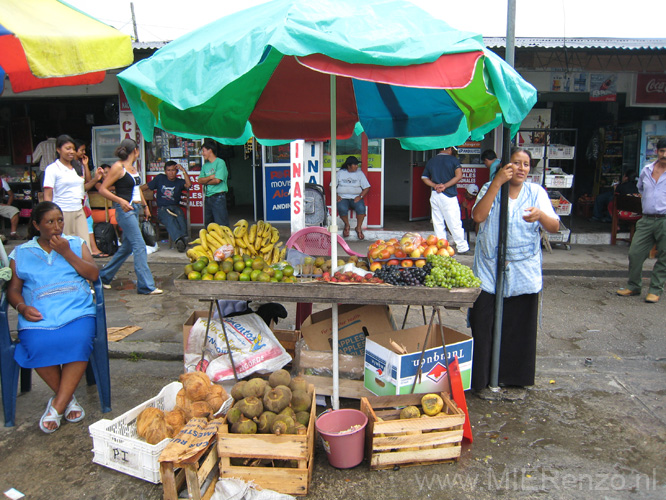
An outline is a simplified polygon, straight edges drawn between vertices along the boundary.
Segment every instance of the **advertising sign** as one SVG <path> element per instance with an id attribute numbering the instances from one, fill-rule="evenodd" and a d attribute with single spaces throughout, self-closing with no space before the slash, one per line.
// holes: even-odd
<path id="1" fill-rule="evenodd" d="M 324 163 L 323 156 L 323 146 L 322 142 L 318 141 L 316 142 L 305 142 L 304 151 L 304 165 L 305 171 L 304 175 L 306 183 L 310 183 L 322 185 L 323 181 L 323 167 Z"/>
<path id="2" fill-rule="evenodd" d="M 633 105 L 646 105 L 662 107 L 666 107 L 666 74 L 638 74 L 636 79 L 635 96 Z"/>
<path id="3" fill-rule="evenodd" d="M 291 181 L 290 176 L 290 166 L 287 164 L 283 165 L 268 165 L 264 166 L 264 197 L 265 201 L 264 210 L 264 220 L 271 223 L 278 222 L 289 222 L 290 218 L 291 207 L 290 192 Z"/>
<path id="4" fill-rule="evenodd" d="M 305 181 L 304 176 L 304 154 L 305 142 L 301 140 L 291 142 L 290 147 L 291 169 L 287 171 L 290 175 L 291 184 L 290 195 L 290 209 L 291 231 L 293 233 L 305 227 L 304 198 L 304 185 Z"/>
<path id="5" fill-rule="evenodd" d="M 617 95 L 617 75 L 604 73 L 592 73 L 590 76 L 590 101 L 605 102 L 612 102 L 616 101 Z"/>

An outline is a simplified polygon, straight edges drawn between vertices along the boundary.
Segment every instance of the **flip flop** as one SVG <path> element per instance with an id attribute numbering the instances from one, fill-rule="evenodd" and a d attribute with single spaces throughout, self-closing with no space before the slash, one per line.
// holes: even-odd
<path id="1" fill-rule="evenodd" d="M 81 421 L 85 416 L 85 411 L 80 405 L 77 400 L 74 394 L 71 399 L 64 412 L 64 417 L 67 422 L 74 423 Z M 68 418 L 68 415 L 72 412 L 80 412 L 80 416 L 73 418 Z"/>
<path id="2" fill-rule="evenodd" d="M 343 237 L 345 238 L 349 236 L 350 234 L 350 227 L 345 227 L 343 230 Z"/>
<path id="3" fill-rule="evenodd" d="M 364 234 L 361 229 L 356 229 L 356 232 L 359 240 L 364 240 L 365 238 Z"/>
<path id="4" fill-rule="evenodd" d="M 104 253 L 100 253 L 102 252 L 95 254 L 92 255 L 93 258 L 105 258 L 109 257 L 109 255 Z"/>
<path id="5" fill-rule="evenodd" d="M 45 433 L 50 434 L 54 432 L 59 429 L 61 420 L 63 415 L 58 413 L 52 406 L 52 402 L 54 398 L 53 397 L 49 399 L 45 413 L 42 416 L 39 422 L 39 426 L 41 430 Z M 56 423 L 56 427 L 52 429 L 45 427 L 44 423 L 50 423 L 52 422 Z"/>

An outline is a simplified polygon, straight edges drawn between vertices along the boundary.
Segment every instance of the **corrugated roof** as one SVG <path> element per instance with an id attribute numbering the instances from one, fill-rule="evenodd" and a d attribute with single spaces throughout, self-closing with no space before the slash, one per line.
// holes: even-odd
<path id="1" fill-rule="evenodd" d="M 626 38 L 585 38 L 581 37 L 553 38 L 547 38 L 517 37 L 515 41 L 516 48 L 541 48 L 552 49 L 557 48 L 586 49 L 614 49 L 635 50 L 639 49 L 662 50 L 666 49 L 666 38 L 662 39 Z M 492 48 L 506 47 L 506 37 L 484 37 L 484 41 L 487 47 Z"/>
<path id="2" fill-rule="evenodd" d="M 134 50 L 158 50 L 169 42 L 163 41 L 141 42 L 132 41 L 132 46 Z"/>

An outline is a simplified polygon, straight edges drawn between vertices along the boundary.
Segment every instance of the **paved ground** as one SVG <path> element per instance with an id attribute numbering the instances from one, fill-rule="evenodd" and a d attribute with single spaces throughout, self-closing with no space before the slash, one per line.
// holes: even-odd
<path id="1" fill-rule="evenodd" d="M 310 498 L 325 499 L 473 498 L 649 499 L 666 497 L 666 469 L 664 462 L 666 443 L 666 416 L 664 382 L 666 374 L 666 343 L 664 339 L 666 304 L 647 305 L 639 297 L 621 298 L 613 294 L 626 278 L 626 246 L 574 246 L 570 251 L 559 249 L 544 255 L 545 290 L 538 346 L 537 382 L 524 400 L 493 402 L 468 396 L 475 441 L 465 447 L 458 463 L 369 472 L 366 463 L 351 470 L 336 470 L 328 465 L 322 447 L 318 445 Z M 32 499 L 161 499 L 161 487 L 93 464 L 88 426 L 101 418 L 114 418 L 152 396 L 182 372 L 182 322 L 202 305 L 179 294 L 172 284 L 185 262 L 184 256 L 164 247 L 148 258 L 157 280 L 166 293 L 158 297 L 137 296 L 132 287 L 132 264 L 124 265 L 106 298 L 109 326 L 139 325 L 143 329 L 112 346 L 113 412 L 101 415 L 96 390 L 81 384 L 76 393 L 88 413 L 81 425 L 67 424 L 50 437 L 40 432 L 37 423 L 49 394 L 47 388 L 35 375 L 32 391 L 18 398 L 17 427 L 0 429 L 0 492 L 14 487 Z M 445 319 L 447 325 L 466 332 L 465 313 L 453 311 Z M 282 327 L 293 325 L 293 306 L 287 305 L 290 315 Z M 358 252 L 367 248 L 368 241 L 351 243 Z M 409 324 L 416 324 L 420 316 L 412 313 Z M 461 261 L 471 264 L 472 256 L 460 256 Z M 655 262 L 647 261 L 646 270 Z"/>

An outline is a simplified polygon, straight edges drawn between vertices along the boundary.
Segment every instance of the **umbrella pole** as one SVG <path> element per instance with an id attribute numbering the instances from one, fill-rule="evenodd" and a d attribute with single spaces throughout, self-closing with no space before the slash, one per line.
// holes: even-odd
<path id="1" fill-rule="evenodd" d="M 331 112 L 330 117 L 331 139 L 331 217 L 332 222 L 329 228 L 331 235 L 331 264 L 332 268 L 337 267 L 337 248 L 338 244 L 337 239 L 338 234 L 337 221 L 337 181 L 336 177 L 337 157 L 337 127 L 336 118 L 337 114 L 336 99 L 336 75 L 330 75 L 330 106 Z M 339 409 L 339 361 L 338 356 L 339 352 L 338 331 L 338 303 L 332 304 L 332 346 L 333 350 L 332 369 L 333 379 L 332 402 L 332 408 L 335 410 Z"/>
<path id="2" fill-rule="evenodd" d="M 508 182 L 501 187 L 500 198 L 500 212 L 495 294 L 495 308 L 494 315 L 490 373 L 490 389 L 494 392 L 499 391 L 499 375 L 503 312 L 504 287 L 508 230 Z M 508 0 L 507 31 L 505 61 L 514 67 L 516 0 Z M 506 165 L 510 159 L 509 153 L 511 144 L 510 129 L 506 127 L 503 130 L 502 165 Z"/>

